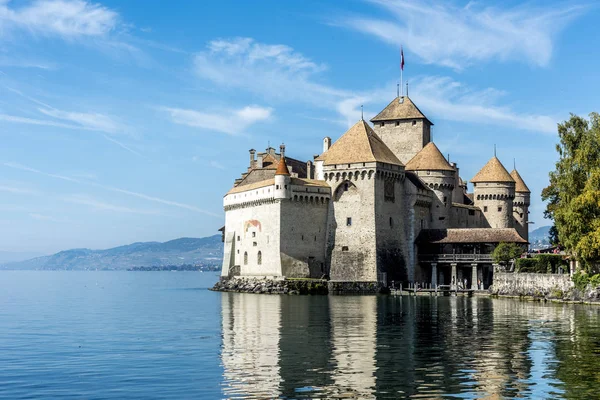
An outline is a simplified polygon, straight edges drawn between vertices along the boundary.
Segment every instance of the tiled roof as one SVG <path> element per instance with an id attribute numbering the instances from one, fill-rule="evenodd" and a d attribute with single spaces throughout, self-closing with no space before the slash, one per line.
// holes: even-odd
<path id="1" fill-rule="evenodd" d="M 485 182 L 515 182 L 514 180 L 496 156 L 494 156 L 488 162 L 475 176 L 470 182 L 476 183 Z"/>
<path id="2" fill-rule="evenodd" d="M 405 171 L 405 176 L 417 189 L 424 190 L 426 191 L 431 190 L 416 173 L 408 171 Z"/>
<path id="3" fill-rule="evenodd" d="M 528 243 L 517 232 L 514 228 L 468 228 L 464 229 L 432 229 L 422 230 L 417 238 L 417 242 L 426 243 L 499 243 L 503 242 L 512 243 L 519 243 L 523 244 Z"/>
<path id="4" fill-rule="evenodd" d="M 514 180 L 516 184 L 515 185 L 515 191 L 519 193 L 531 193 L 529 189 L 520 175 L 516 169 L 514 169 L 510 174 L 511 176 Z"/>
<path id="5" fill-rule="evenodd" d="M 364 162 L 380 162 L 389 164 L 402 165 L 402 163 L 376 134 L 370 126 L 364 120 L 360 120 L 343 135 L 325 152 L 315 160 L 324 161 L 324 165 L 345 164 Z"/>
<path id="6" fill-rule="evenodd" d="M 285 157 L 281 157 L 279 162 L 277 166 L 277 169 L 275 175 L 284 175 L 288 176 L 290 175 L 285 159 Z"/>
<path id="7" fill-rule="evenodd" d="M 323 180 L 319 180 L 302 178 L 291 178 L 291 183 L 292 185 L 301 186 L 310 186 L 321 187 L 325 187 L 329 188 L 330 187 L 327 183 L 327 182 Z"/>
<path id="8" fill-rule="evenodd" d="M 397 97 L 382 110 L 378 115 L 371 119 L 371 122 L 387 121 L 392 120 L 417 119 L 425 119 L 432 125 L 433 125 L 416 106 L 408 96 L 401 97 Z"/>
<path id="9" fill-rule="evenodd" d="M 437 147 L 433 142 L 429 142 L 426 146 L 413 157 L 406 165 L 406 170 L 423 170 L 438 171 L 442 170 L 449 171 L 455 171 L 455 168 L 450 165 Z"/>
<path id="10" fill-rule="evenodd" d="M 233 187 L 226 195 L 239 193 L 268 186 L 270 186 L 274 185 L 274 178 L 273 178 L 265 180 L 245 185 Z"/>

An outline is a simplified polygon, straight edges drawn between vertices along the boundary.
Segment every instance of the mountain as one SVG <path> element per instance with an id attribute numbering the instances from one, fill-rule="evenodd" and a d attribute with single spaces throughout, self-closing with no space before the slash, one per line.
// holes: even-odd
<path id="1" fill-rule="evenodd" d="M 144 267 L 195 264 L 213 265 L 221 263 L 223 252 L 223 245 L 220 234 L 203 238 L 182 238 L 164 242 L 139 242 L 104 250 L 74 249 L 59 252 L 53 255 L 38 257 L 23 261 L 5 263 L 0 265 L 0 269 L 27 269 L 60 270 L 118 269 L 127 269 L 135 267 Z"/>
<path id="2" fill-rule="evenodd" d="M 549 235 L 549 231 L 552 226 L 543 226 L 536 229 L 529 233 L 529 240 L 533 249 L 544 248 L 550 246 Z"/>

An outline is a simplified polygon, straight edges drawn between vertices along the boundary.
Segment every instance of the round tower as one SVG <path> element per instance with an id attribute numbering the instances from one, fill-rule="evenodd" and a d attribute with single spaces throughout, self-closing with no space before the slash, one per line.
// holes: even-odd
<path id="1" fill-rule="evenodd" d="M 513 205 L 515 194 L 515 181 L 508 172 L 497 157 L 495 155 L 475 176 L 471 181 L 474 186 L 474 204 L 481 209 L 484 220 L 482 225 L 485 227 L 496 228 L 514 228 Z"/>
<path id="2" fill-rule="evenodd" d="M 280 151 L 280 158 L 275 175 L 274 181 L 275 185 L 274 198 L 277 199 L 287 199 L 291 198 L 291 178 L 285 159 L 285 146 L 281 144 Z"/>
<path id="3" fill-rule="evenodd" d="M 456 170 L 447 161 L 437 147 L 433 142 L 429 142 L 426 146 L 413 157 L 405 166 L 405 170 L 415 172 L 435 194 L 436 198 L 434 200 L 431 211 L 431 228 L 436 229 L 445 229 L 449 227 L 450 221 L 450 209 L 452 205 L 452 196 L 456 181 Z"/>
<path id="4" fill-rule="evenodd" d="M 513 208 L 515 224 L 515 228 L 522 238 L 528 241 L 528 217 L 530 201 L 530 194 L 531 192 L 516 169 L 514 169 L 510 175 L 515 181 L 515 196 L 513 204 Z"/>

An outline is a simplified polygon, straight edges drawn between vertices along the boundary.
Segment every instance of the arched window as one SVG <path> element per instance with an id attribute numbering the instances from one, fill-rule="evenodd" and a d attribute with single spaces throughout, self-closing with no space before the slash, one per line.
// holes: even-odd
<path id="1" fill-rule="evenodd" d="M 261 251 L 258 251 L 257 260 L 257 264 L 260 265 L 262 264 L 262 255 Z"/>
<path id="2" fill-rule="evenodd" d="M 246 251 L 244 254 L 244 265 L 247 265 L 248 263 L 248 254 Z"/>

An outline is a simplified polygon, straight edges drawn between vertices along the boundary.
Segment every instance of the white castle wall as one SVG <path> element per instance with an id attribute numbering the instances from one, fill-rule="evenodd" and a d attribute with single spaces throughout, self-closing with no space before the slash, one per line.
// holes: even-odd
<path id="1" fill-rule="evenodd" d="M 513 212 L 515 225 L 514 226 L 519 234 L 526 240 L 528 240 L 528 217 L 530 201 L 530 195 L 527 193 L 516 193 L 515 198 L 513 204 Z"/>

